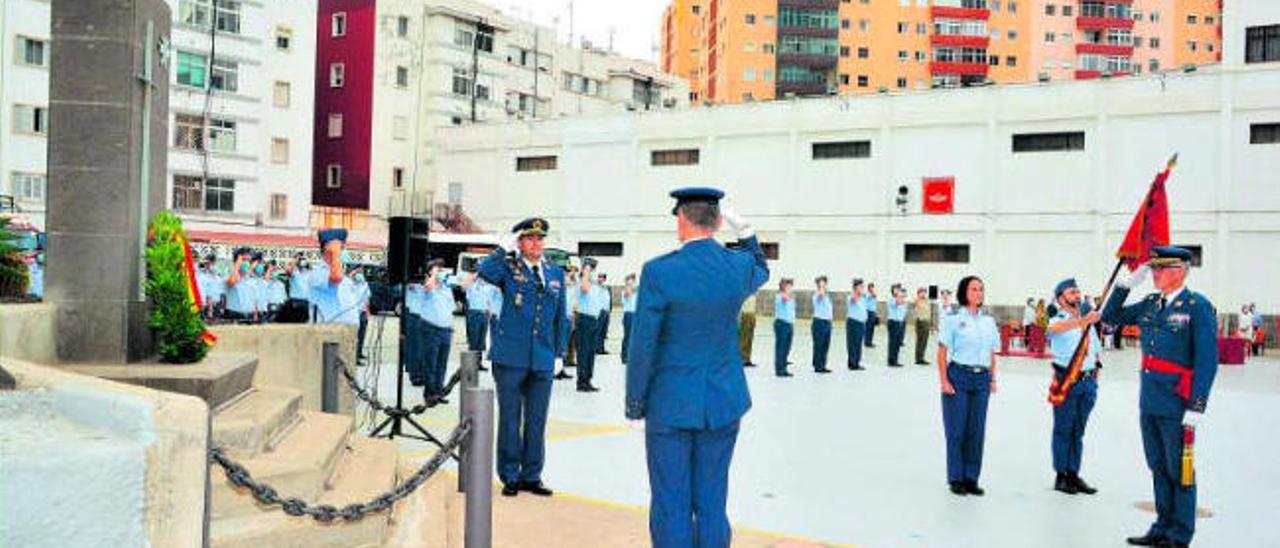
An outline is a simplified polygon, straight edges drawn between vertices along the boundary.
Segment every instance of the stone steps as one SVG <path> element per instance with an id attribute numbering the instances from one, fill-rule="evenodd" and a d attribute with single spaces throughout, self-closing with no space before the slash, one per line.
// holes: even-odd
<path id="1" fill-rule="evenodd" d="M 351 442 L 350 435 L 353 423 L 351 417 L 313 412 L 302 412 L 298 414 L 300 420 L 273 451 L 251 455 L 247 452 L 232 449 L 226 452 L 231 458 L 245 466 L 257 481 L 269 483 L 283 498 L 294 497 L 310 502 L 317 500 L 325 490 Z M 255 513 L 260 508 L 248 492 L 234 487 L 220 468 L 215 468 L 212 480 L 212 516 L 213 520 Z"/>
<path id="2" fill-rule="evenodd" d="M 328 524 L 320 523 L 309 517 L 288 516 L 277 509 L 215 520 L 212 526 L 212 545 L 219 547 L 325 547 L 377 546 L 381 544 L 388 527 L 391 511 L 373 514 L 354 522 L 335 521 Z M 333 481 L 332 488 L 324 491 L 316 498 L 306 499 L 309 503 L 328 504 L 340 508 L 349 504 L 366 502 L 390 490 L 396 483 L 397 449 L 392 441 L 353 437 L 342 453 L 342 462 Z"/>
<path id="3" fill-rule="evenodd" d="M 235 451 L 240 456 L 254 457 L 265 450 L 267 445 L 298 418 L 298 411 L 302 396 L 302 391 L 285 388 L 262 387 L 253 389 L 216 412 L 213 428 L 213 445 Z"/>

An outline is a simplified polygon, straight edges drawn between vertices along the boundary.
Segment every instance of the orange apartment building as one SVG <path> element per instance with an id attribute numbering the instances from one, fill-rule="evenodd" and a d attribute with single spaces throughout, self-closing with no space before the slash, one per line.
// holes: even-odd
<path id="1" fill-rule="evenodd" d="M 1123 76 L 1219 62 L 1221 55 L 1221 0 L 672 0 L 663 15 L 661 68 L 690 81 L 693 102 L 720 103 L 767 100 L 791 96 L 869 93 L 1002 83 Z"/>

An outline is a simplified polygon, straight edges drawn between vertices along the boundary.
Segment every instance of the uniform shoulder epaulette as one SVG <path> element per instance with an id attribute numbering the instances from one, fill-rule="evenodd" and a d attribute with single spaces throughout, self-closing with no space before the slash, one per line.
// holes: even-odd
<path id="1" fill-rule="evenodd" d="M 1143 300 L 1150 302 L 1156 302 L 1161 298 L 1161 293 L 1155 292 L 1147 295 Z"/>

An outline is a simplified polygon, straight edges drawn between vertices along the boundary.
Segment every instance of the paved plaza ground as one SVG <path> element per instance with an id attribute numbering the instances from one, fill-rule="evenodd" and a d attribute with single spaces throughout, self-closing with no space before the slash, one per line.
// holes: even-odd
<path id="1" fill-rule="evenodd" d="M 897 370 L 885 367 L 886 331 L 877 330 L 877 347 L 863 352 L 867 372 L 845 370 L 843 331 L 836 326 L 831 353 L 832 375 L 815 375 L 809 364 L 811 349 L 807 322 L 797 326 L 791 379 L 773 376 L 771 318 L 762 318 L 755 339 L 755 360 L 761 366 L 747 371 L 754 406 L 744 419 L 732 467 L 728 512 L 742 540 L 777 539 L 776 545 L 832 544 L 880 547 L 1121 546 L 1125 536 L 1142 533 L 1152 520 L 1150 478 L 1143 460 L 1137 414 L 1138 354 L 1135 350 L 1106 351 L 1098 401 L 1086 435 L 1083 476 L 1101 491 L 1095 496 L 1068 496 L 1053 491 L 1050 453 L 1051 410 L 1044 398 L 1049 377 L 1047 361 L 1021 358 L 998 361 L 999 392 L 991 400 L 982 484 L 988 490 L 985 498 L 957 497 L 947 492 L 937 368 L 909 365 Z M 1279 546 L 1280 490 L 1280 358 L 1253 358 L 1244 366 L 1222 366 L 1196 446 L 1201 506 L 1211 517 L 1199 519 L 1195 545 L 1211 547 Z M 600 527 L 602 534 L 615 525 L 567 517 L 562 507 L 569 502 L 616 510 L 598 519 L 626 521 L 617 545 L 642 545 L 648 493 L 642 425 L 623 419 L 624 369 L 617 354 L 621 338 L 620 315 L 616 315 L 608 355 L 597 359 L 596 394 L 577 393 L 572 380 L 556 382 L 552 398 L 545 482 L 557 490 L 557 505 L 547 510 L 548 518 L 569 527 Z M 375 382 L 370 368 L 361 368 L 387 401 L 394 395 L 393 318 L 385 322 L 383 367 Z M 422 423 L 444 434 L 456 421 L 456 396 L 449 405 L 427 413 Z M 403 439 L 404 455 L 430 455 L 430 445 Z M 580 533 L 546 540 L 546 546 L 579 545 Z M 513 504 L 501 501 L 494 511 L 500 538 L 504 515 Z M 538 501 L 522 494 L 519 509 L 536 514 Z M 911 363 L 914 335 L 908 331 L 903 363 Z M 406 396 L 412 403 L 422 399 L 410 387 Z M 557 522 L 542 531 L 555 535 Z M 463 341 L 460 323 L 454 344 Z"/>

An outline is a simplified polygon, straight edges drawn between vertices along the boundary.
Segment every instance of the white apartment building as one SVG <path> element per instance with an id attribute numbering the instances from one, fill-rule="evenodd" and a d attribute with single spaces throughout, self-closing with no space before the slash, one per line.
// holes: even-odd
<path id="1" fill-rule="evenodd" d="M 361 241 L 386 242 L 386 218 L 397 215 L 428 216 L 436 204 L 460 204 L 465 189 L 460 186 L 436 186 L 435 168 L 442 145 L 439 129 L 454 126 L 577 116 L 595 113 L 674 109 L 687 106 L 687 82 L 660 72 L 653 63 L 631 59 L 594 47 L 568 47 L 552 28 L 513 17 L 483 3 L 466 0 L 320 0 L 321 26 L 329 32 L 318 39 L 319 90 L 314 195 L 316 218 L 353 229 Z M 358 69 L 365 63 L 373 65 L 371 72 Z M 365 102 L 373 104 L 371 113 L 364 113 Z"/>
<path id="2" fill-rule="evenodd" d="M 50 0 L 4 0 L 0 5 L 0 211 L 43 230 L 45 223 L 47 184 L 48 93 L 50 70 Z"/>

